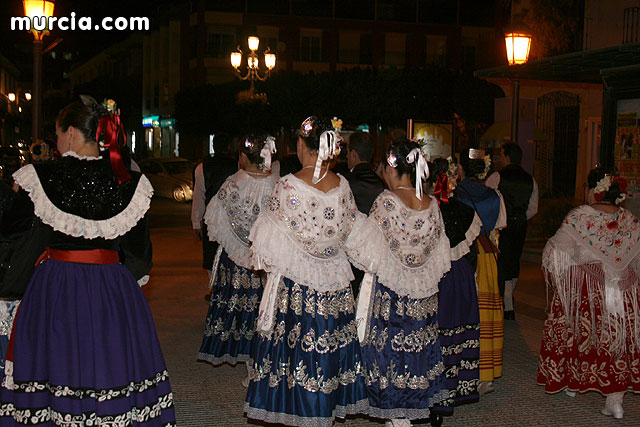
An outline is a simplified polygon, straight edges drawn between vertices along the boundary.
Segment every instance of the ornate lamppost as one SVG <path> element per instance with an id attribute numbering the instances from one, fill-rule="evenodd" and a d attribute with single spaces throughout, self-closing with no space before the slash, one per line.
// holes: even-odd
<path id="1" fill-rule="evenodd" d="M 505 39 L 507 58 L 510 66 L 517 66 L 525 63 L 528 61 L 532 37 L 532 33 L 528 26 L 521 22 L 515 24 L 511 24 L 505 31 Z M 511 142 L 518 143 L 519 107 L 519 91 L 520 83 L 518 79 L 514 79 L 513 86 L 511 120 Z"/>
<path id="2" fill-rule="evenodd" d="M 253 96 L 255 92 L 254 84 L 255 80 L 265 81 L 270 75 L 271 70 L 275 67 L 276 61 L 276 55 L 270 52 L 268 47 L 264 54 L 264 58 L 266 69 L 264 76 L 260 76 L 258 68 L 259 66 L 259 59 L 256 51 L 258 50 L 260 39 L 254 35 L 247 38 L 250 52 L 247 56 L 247 73 L 243 76 L 239 68 L 242 62 L 243 53 L 239 46 L 238 47 L 236 52 L 232 52 L 230 57 L 231 63 L 235 70 L 237 77 L 242 80 L 250 80 L 250 94 Z"/>
<path id="3" fill-rule="evenodd" d="M 43 40 L 44 36 L 48 34 L 48 30 L 37 31 L 32 24 L 31 31 L 34 37 L 33 48 L 34 67 L 33 74 L 33 99 L 32 138 L 33 142 L 41 141 L 41 129 L 42 93 L 42 62 Z M 25 16 L 29 17 L 33 24 L 34 18 L 47 20 L 53 15 L 55 4 L 55 0 L 23 0 L 23 3 Z"/>

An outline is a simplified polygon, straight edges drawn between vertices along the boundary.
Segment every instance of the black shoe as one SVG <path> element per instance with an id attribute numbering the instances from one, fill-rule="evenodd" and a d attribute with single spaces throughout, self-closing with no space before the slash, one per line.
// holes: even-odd
<path id="1" fill-rule="evenodd" d="M 429 417 L 431 426 L 433 426 L 437 427 L 441 426 L 443 422 L 443 418 L 441 414 L 436 414 L 438 413 L 431 412 Z"/>
<path id="2" fill-rule="evenodd" d="M 504 319 L 507 320 L 515 320 L 515 311 L 511 310 L 512 311 L 504 311 Z"/>

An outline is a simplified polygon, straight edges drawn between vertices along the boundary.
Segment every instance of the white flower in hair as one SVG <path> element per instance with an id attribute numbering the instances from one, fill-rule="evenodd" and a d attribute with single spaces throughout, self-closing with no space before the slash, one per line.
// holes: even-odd
<path id="1" fill-rule="evenodd" d="M 610 175 L 606 175 L 600 180 L 599 180 L 594 190 L 594 193 L 603 193 L 609 190 L 610 187 L 612 183 L 611 177 Z"/>

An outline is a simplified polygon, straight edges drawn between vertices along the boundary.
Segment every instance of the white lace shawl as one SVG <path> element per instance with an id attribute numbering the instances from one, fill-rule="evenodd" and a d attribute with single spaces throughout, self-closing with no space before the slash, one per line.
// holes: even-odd
<path id="1" fill-rule="evenodd" d="M 470 247 L 474 242 L 477 237 L 481 232 L 482 222 L 480 218 L 475 212 L 473 220 L 468 230 L 466 231 L 464 240 L 460 242 L 454 247 L 450 249 L 451 262 L 457 261 L 470 252 Z"/>
<path id="2" fill-rule="evenodd" d="M 21 168 L 13 174 L 14 181 L 28 193 L 30 198 L 34 205 L 34 212 L 37 217 L 55 230 L 74 237 L 79 237 L 87 239 L 102 238 L 110 240 L 125 234 L 133 228 L 144 216 L 150 206 L 153 190 L 152 185 L 143 174 L 140 178 L 134 194 L 126 208 L 116 215 L 110 218 L 102 220 L 92 220 L 68 213 L 58 208 L 48 199 L 33 165 L 29 164 Z"/>
<path id="3" fill-rule="evenodd" d="M 439 281 L 450 268 L 450 243 L 445 233 L 444 225 L 436 199 L 432 197 L 429 208 L 421 211 L 417 211 L 406 207 L 401 200 L 393 192 L 385 190 L 377 198 L 372 207 L 368 218 L 358 221 L 347 243 L 347 253 L 353 264 L 367 272 L 376 274 L 380 282 L 393 290 L 399 295 L 414 298 L 425 298 L 437 294 Z"/>
<path id="4" fill-rule="evenodd" d="M 251 252 L 249 248 L 249 235 L 251 228 L 261 211 L 267 207 L 273 189 L 279 178 L 277 173 L 262 177 L 254 177 L 248 174 L 244 170 L 240 170 L 227 178 L 216 195 L 212 198 L 207 207 L 204 216 L 204 220 L 207 226 L 209 240 L 219 242 L 233 262 L 242 267 L 251 268 Z"/>
<path id="5" fill-rule="evenodd" d="M 601 342 L 612 337 L 616 338 L 611 344 L 611 351 L 618 355 L 624 352 L 627 341 L 627 333 L 631 331 L 636 354 L 640 349 L 640 308 L 638 304 L 640 293 L 640 223 L 631 212 L 621 208 L 615 214 L 607 214 L 585 205 L 572 210 L 567 216 L 559 230 L 547 243 L 543 252 L 542 265 L 547 283 L 559 297 L 569 326 L 578 332 L 580 319 L 579 310 L 582 300 L 582 285 L 586 282 L 590 301 L 601 298 L 602 317 L 609 320 L 604 330 L 596 330 L 596 317 L 592 307 L 591 343 L 595 348 Z M 632 305 L 625 308 L 625 299 Z"/>
<path id="6" fill-rule="evenodd" d="M 344 250 L 344 244 L 352 230 L 356 217 L 357 209 L 347 180 L 340 175 L 340 185 L 326 193 L 312 187 L 290 173 L 282 178 L 275 187 L 267 208 L 262 211 L 252 228 L 249 238 L 255 267 L 271 273 L 278 274 L 305 285 L 319 292 L 333 291 L 345 288 L 353 278 L 352 272 Z"/>

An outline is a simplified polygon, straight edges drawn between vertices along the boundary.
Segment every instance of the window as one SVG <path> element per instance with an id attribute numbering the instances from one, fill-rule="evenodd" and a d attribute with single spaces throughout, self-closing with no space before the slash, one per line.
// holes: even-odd
<path id="1" fill-rule="evenodd" d="M 372 54 L 372 38 L 371 34 L 362 34 L 360 38 L 360 64 L 372 64 L 373 59 Z"/>
<path id="2" fill-rule="evenodd" d="M 333 4 L 332 0 L 291 0 L 292 11 L 295 16 L 305 16 L 328 17 L 332 17 Z"/>
<path id="3" fill-rule="evenodd" d="M 320 62 L 321 60 L 321 37 L 318 35 L 301 35 L 299 58 L 301 61 Z"/>
<path id="4" fill-rule="evenodd" d="M 163 106 L 167 106 L 169 103 L 169 90 L 168 83 L 166 82 L 163 83 L 162 100 L 162 104 Z"/>
<path id="5" fill-rule="evenodd" d="M 462 46 L 462 56 L 463 54 L 462 63 L 463 70 L 468 71 L 475 70 L 476 60 L 476 48 L 473 46 Z"/>
<path id="6" fill-rule="evenodd" d="M 235 35 L 227 33 L 215 33 L 211 32 L 207 34 L 207 41 L 206 56 L 216 58 L 227 58 L 231 52 L 235 47 Z"/>
<path id="7" fill-rule="evenodd" d="M 640 41 L 640 7 L 632 7 L 630 8 L 625 8 L 624 13 L 623 38 L 623 43 L 627 43 L 636 42 Z"/>
<path id="8" fill-rule="evenodd" d="M 385 38 L 385 64 L 390 65 L 405 65 L 406 49 L 406 34 L 396 33 L 386 33 Z"/>
<path id="9" fill-rule="evenodd" d="M 243 13 L 245 4 L 244 0 L 205 0 L 205 10 L 210 11 L 230 12 Z M 196 4 L 199 2 L 194 2 L 192 3 Z"/>
<path id="10" fill-rule="evenodd" d="M 427 38 L 427 51 L 426 60 L 427 64 L 433 65 L 444 66 L 445 64 L 446 48 L 446 44 L 447 40 L 446 36 L 436 36 L 429 35 Z"/>
<path id="11" fill-rule="evenodd" d="M 360 62 L 360 34 L 355 32 L 340 32 L 339 37 L 339 62 L 344 63 L 356 64 Z"/>
<path id="12" fill-rule="evenodd" d="M 159 106 L 159 84 L 156 82 L 154 85 L 154 97 L 153 104 L 155 108 L 158 108 Z"/>
<path id="13" fill-rule="evenodd" d="M 156 162 L 150 161 L 149 162 L 145 162 L 140 165 L 142 172 L 148 174 L 158 174 L 163 172 L 163 171 L 162 167 Z"/>

